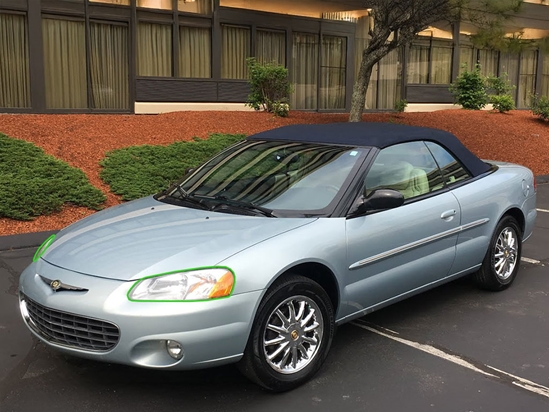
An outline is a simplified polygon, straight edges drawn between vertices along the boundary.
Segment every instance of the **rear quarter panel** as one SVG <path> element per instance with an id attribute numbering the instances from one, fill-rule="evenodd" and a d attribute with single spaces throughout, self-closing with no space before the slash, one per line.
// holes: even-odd
<path id="1" fill-rule="evenodd" d="M 451 271 L 453 274 L 472 271 L 480 266 L 488 249 L 491 238 L 499 221 L 505 213 L 514 208 L 520 209 L 527 223 L 524 238 L 530 235 L 533 224 L 529 224 L 535 219 L 535 194 L 533 188 L 533 173 L 528 169 L 521 166 L 509 164 L 502 164 L 496 171 L 475 181 L 452 190 L 461 206 L 461 226 L 484 219 L 490 219 L 485 223 L 460 233 L 458 237 L 455 261 Z"/>

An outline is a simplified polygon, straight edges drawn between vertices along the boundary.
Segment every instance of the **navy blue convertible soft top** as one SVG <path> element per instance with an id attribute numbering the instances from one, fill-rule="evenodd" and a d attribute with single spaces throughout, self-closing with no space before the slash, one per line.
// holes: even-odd
<path id="1" fill-rule="evenodd" d="M 451 152 L 469 171 L 473 176 L 477 176 L 490 170 L 491 166 L 481 160 L 472 153 L 451 133 L 436 129 L 388 123 L 362 122 L 343 122 L 339 123 L 302 125 L 302 124 L 286 126 L 259 133 L 248 137 L 248 140 L 271 140 L 343 145 L 384 148 L 399 143 L 421 140 L 436 142 Z"/>

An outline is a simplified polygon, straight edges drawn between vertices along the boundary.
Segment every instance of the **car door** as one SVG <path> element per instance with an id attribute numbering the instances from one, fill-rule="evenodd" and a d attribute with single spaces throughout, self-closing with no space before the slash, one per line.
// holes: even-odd
<path id="1" fill-rule="evenodd" d="M 397 190 L 403 194 L 405 202 L 401 207 L 346 219 L 347 252 L 348 270 L 344 295 L 350 307 L 363 311 L 433 283 L 447 276 L 455 258 L 455 250 L 460 222 L 460 206 L 454 195 L 445 189 L 441 172 L 424 142 L 410 142 L 389 147 L 380 151 L 365 178 L 365 196 L 376 189 L 385 188 Z"/>
<path id="2" fill-rule="evenodd" d="M 480 182 L 472 182 L 468 184 L 472 177 L 466 169 L 448 150 L 433 142 L 425 142 L 434 157 L 443 175 L 444 183 L 460 203 L 461 211 L 461 227 L 456 246 L 456 258 L 451 269 L 451 274 L 458 274 L 470 270 L 481 263 L 486 253 L 494 229 L 497 222 L 490 219 L 495 210 L 499 209 L 498 203 L 502 204 L 500 186 L 496 183 L 497 178 L 492 181 L 493 175 Z"/>

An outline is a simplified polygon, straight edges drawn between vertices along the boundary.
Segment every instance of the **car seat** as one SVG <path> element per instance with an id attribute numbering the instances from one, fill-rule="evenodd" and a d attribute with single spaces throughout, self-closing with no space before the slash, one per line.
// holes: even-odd
<path id="1" fill-rule="evenodd" d="M 402 161 L 396 161 L 389 164 L 374 164 L 367 176 L 366 183 L 367 194 L 374 190 L 383 188 L 396 190 L 400 192 L 406 199 L 421 195 L 429 192 L 429 185 L 426 173 L 422 168 L 416 168 L 408 162 Z"/>

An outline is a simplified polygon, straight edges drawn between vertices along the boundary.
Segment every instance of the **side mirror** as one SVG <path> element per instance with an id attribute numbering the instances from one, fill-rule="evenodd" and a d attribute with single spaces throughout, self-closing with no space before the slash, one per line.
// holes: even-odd
<path id="1" fill-rule="evenodd" d="M 391 209 L 399 207 L 403 204 L 405 199 L 401 193 L 392 189 L 376 189 L 366 197 L 362 196 L 360 202 L 353 208 L 349 214 L 349 217 L 354 217 L 361 216 L 373 211 L 378 211 Z"/>
<path id="2" fill-rule="evenodd" d="M 185 170 L 185 175 L 189 174 L 195 171 L 197 169 L 195 168 L 190 167 Z"/>

